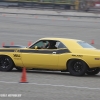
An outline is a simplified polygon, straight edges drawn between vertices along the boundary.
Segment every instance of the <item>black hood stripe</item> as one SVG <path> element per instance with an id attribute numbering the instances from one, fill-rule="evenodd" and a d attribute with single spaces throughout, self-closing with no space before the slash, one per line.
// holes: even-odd
<path id="1" fill-rule="evenodd" d="M 9 49 L 11 50 L 5 49 L 0 49 L 0 52 L 14 52 L 16 50 Z"/>

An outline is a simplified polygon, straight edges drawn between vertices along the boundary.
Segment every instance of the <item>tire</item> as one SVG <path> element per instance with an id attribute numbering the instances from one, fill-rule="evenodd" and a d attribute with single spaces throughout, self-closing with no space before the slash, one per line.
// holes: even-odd
<path id="1" fill-rule="evenodd" d="M 23 67 L 15 66 L 15 67 L 18 71 L 22 71 L 23 69 Z M 34 69 L 30 69 L 26 68 L 26 70 L 32 70 Z"/>
<path id="2" fill-rule="evenodd" d="M 0 59 L 0 71 L 11 71 L 13 69 L 14 65 L 14 64 L 11 58 L 7 56 L 1 56 Z"/>
<path id="3" fill-rule="evenodd" d="M 76 76 L 81 76 L 85 75 L 86 71 L 87 71 L 88 67 L 85 62 L 84 62 L 81 60 L 71 60 L 70 62 L 69 60 L 68 67 L 68 71 L 69 71 L 71 75 Z"/>
<path id="4" fill-rule="evenodd" d="M 91 68 L 93 69 L 88 69 L 86 73 L 88 75 L 95 75 L 99 73 L 100 72 L 100 68 Z"/>
<path id="5" fill-rule="evenodd" d="M 14 67 L 19 71 L 22 71 L 22 68 L 20 67 L 16 67 L 18 66 Z"/>

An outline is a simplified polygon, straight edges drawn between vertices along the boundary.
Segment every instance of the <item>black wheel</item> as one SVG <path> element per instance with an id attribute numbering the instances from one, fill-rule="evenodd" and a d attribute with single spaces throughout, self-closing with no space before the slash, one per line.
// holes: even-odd
<path id="1" fill-rule="evenodd" d="M 71 75 L 76 76 L 80 76 L 85 75 L 86 72 L 88 67 L 85 62 L 84 62 L 81 60 L 71 60 L 68 64 L 68 71 L 69 71 Z"/>
<path id="2" fill-rule="evenodd" d="M 88 75 L 95 75 L 99 73 L 100 72 L 100 68 L 91 68 L 93 69 L 88 69 L 86 73 Z"/>
<path id="3" fill-rule="evenodd" d="M 15 67 L 18 71 L 22 71 L 23 69 L 23 67 L 15 66 Z M 32 70 L 34 69 L 30 69 L 26 68 L 26 70 Z"/>
<path id="4" fill-rule="evenodd" d="M 14 64 L 11 58 L 7 56 L 1 56 L 0 59 L 0 71 L 11 71 L 13 69 L 14 65 Z"/>

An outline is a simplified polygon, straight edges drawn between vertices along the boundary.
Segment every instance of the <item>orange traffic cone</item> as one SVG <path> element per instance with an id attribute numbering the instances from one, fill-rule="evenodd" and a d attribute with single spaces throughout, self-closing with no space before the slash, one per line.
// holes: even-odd
<path id="1" fill-rule="evenodd" d="M 2 47 L 6 45 L 5 44 L 3 41 L 2 46 Z"/>
<path id="2" fill-rule="evenodd" d="M 55 21 L 54 17 L 52 20 L 53 21 Z"/>
<path id="3" fill-rule="evenodd" d="M 27 82 L 26 73 L 26 69 L 27 68 L 23 67 L 22 76 L 20 82 L 21 83 L 29 83 Z"/>
<path id="4" fill-rule="evenodd" d="M 35 16 L 36 19 L 38 19 L 38 16 Z"/>
<path id="5" fill-rule="evenodd" d="M 68 19 L 69 20 L 70 20 L 69 16 Z"/>
<path id="6" fill-rule="evenodd" d="M 7 14 L 2 14 L 3 17 L 7 16 L 5 15 Z"/>
<path id="7" fill-rule="evenodd" d="M 94 44 L 94 40 L 92 38 L 91 44 Z"/>
<path id="8" fill-rule="evenodd" d="M 14 44 L 14 42 L 11 42 L 11 46 L 15 45 Z"/>
<path id="9" fill-rule="evenodd" d="M 32 44 L 30 40 L 28 43 L 28 47 L 29 46 Z"/>

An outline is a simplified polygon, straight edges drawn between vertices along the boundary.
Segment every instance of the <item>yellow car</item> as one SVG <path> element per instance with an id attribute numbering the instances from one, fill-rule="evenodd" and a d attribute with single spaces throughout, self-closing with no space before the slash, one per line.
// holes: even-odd
<path id="1" fill-rule="evenodd" d="M 41 70 L 41 69 L 48 70 L 66 72 L 70 72 L 71 75 L 77 76 L 81 76 L 86 74 L 89 75 L 94 75 L 99 73 L 100 69 L 100 50 L 99 50 L 95 48 L 91 45 L 81 40 L 72 39 L 64 38 L 42 38 L 37 41 L 30 46 L 29 47 L 19 46 L 10 46 L 3 48 L 0 49 L 0 70 L 3 71 L 11 71 L 15 66 L 16 68 L 17 69 L 21 69 L 22 67 L 26 67 L 26 69 L 30 69 Z"/>

